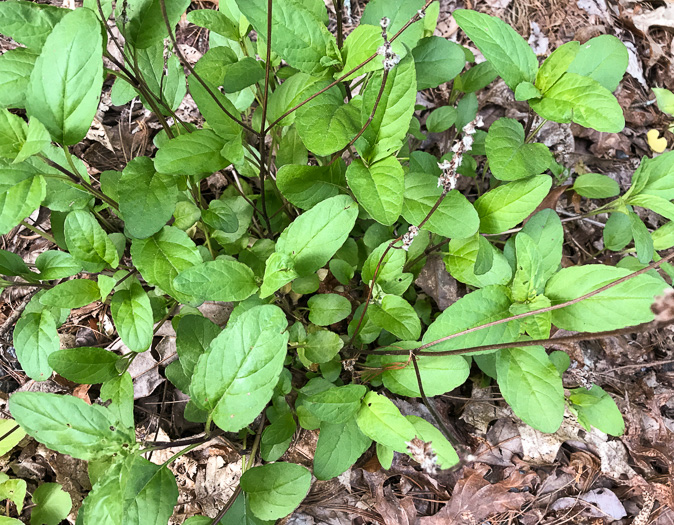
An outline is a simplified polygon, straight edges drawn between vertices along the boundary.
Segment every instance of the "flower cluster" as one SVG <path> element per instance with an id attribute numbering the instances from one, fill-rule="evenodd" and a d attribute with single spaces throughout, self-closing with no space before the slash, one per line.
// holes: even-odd
<path id="1" fill-rule="evenodd" d="M 484 123 L 479 116 L 464 126 L 463 131 L 464 135 L 462 140 L 456 142 L 452 148 L 453 155 L 451 159 L 438 163 L 438 167 L 442 170 L 442 174 L 438 180 L 438 186 L 443 188 L 443 192 L 446 193 L 455 189 L 458 176 L 457 169 L 461 166 L 463 155 L 466 151 L 471 149 L 474 139 L 474 135 L 478 127 Z"/>
<path id="2" fill-rule="evenodd" d="M 411 225 L 406 233 L 402 236 L 402 250 L 408 251 L 414 239 L 419 233 L 419 229 L 417 226 Z"/>
<path id="3" fill-rule="evenodd" d="M 391 43 L 388 40 L 387 33 L 387 29 L 390 24 L 390 19 L 384 16 L 379 23 L 382 29 L 382 36 L 384 40 L 384 44 L 377 49 L 377 54 L 383 56 L 383 63 L 385 71 L 389 71 L 400 62 L 400 57 L 392 49 Z"/>
<path id="4" fill-rule="evenodd" d="M 416 437 L 412 441 L 406 442 L 407 446 L 407 450 L 414 460 L 418 462 L 423 470 L 429 475 L 433 475 L 436 471 L 438 466 L 437 463 L 437 456 L 433 450 L 431 442 L 425 442 Z"/>

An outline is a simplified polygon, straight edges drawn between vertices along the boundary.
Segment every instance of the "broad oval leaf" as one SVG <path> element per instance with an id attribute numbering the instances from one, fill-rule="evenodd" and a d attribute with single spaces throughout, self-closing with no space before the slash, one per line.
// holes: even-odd
<path id="1" fill-rule="evenodd" d="M 123 342 L 131 351 L 142 352 L 148 349 L 152 343 L 153 333 L 153 314 L 150 300 L 147 294 L 137 279 L 133 279 L 128 289 L 117 290 L 111 299 L 111 314 L 118 333 Z"/>
<path id="2" fill-rule="evenodd" d="M 518 84 L 527 81 L 533 83 L 538 69 L 538 62 L 535 54 L 527 43 L 514 29 L 498 18 L 474 11 L 462 9 L 453 11 L 453 16 L 460 27 L 474 43 L 510 88 L 514 91 Z"/>
<path id="3" fill-rule="evenodd" d="M 437 87 L 453 79 L 462 71 L 466 61 L 466 56 L 461 46 L 444 38 L 436 36 L 430 36 L 420 40 L 417 46 L 412 51 L 416 70 L 417 86 L 418 91 Z"/>
<path id="4" fill-rule="evenodd" d="M 448 246 L 448 253 L 444 258 L 447 269 L 452 276 L 459 281 L 477 287 L 482 287 L 499 284 L 503 285 L 508 283 L 512 276 L 512 269 L 503 254 L 486 240 L 481 241 L 479 235 L 465 239 L 453 239 Z M 482 267 L 482 273 L 478 274 L 479 262 L 489 263 L 487 269 Z"/>
<path id="5" fill-rule="evenodd" d="M 58 23 L 70 10 L 47 5 L 38 4 L 28 1 L 7 1 L 0 3 L 0 33 L 9 37 L 30 49 L 39 52 L 53 29 Z"/>
<path id="6" fill-rule="evenodd" d="M 290 164 L 282 166 L 277 173 L 277 184 L 282 194 L 293 204 L 303 209 L 308 209 L 323 201 L 346 191 L 346 182 L 342 166 L 338 163 L 329 167 L 323 166 L 309 166 Z"/>
<path id="7" fill-rule="evenodd" d="M 155 171 L 152 159 L 148 157 L 136 157 L 130 161 L 124 169 L 122 175 L 117 184 L 118 199 L 120 210 L 125 222 L 125 227 L 130 235 L 137 238 L 147 238 L 161 229 L 171 217 L 175 208 L 178 192 L 175 178 Z"/>
<path id="8" fill-rule="evenodd" d="M 448 193 L 422 228 L 442 236 L 460 239 L 468 237 L 477 232 L 480 223 L 478 215 L 473 206 L 459 191 L 453 190 Z M 442 194 L 442 188 L 438 187 L 436 176 L 424 173 L 408 173 L 405 177 L 405 185 L 404 200 L 402 212 L 404 218 L 411 224 L 419 225 L 428 214 Z"/>
<path id="9" fill-rule="evenodd" d="M 313 461 L 313 470 L 316 477 L 321 480 L 327 480 L 337 476 L 348 470 L 371 445 L 372 440 L 361 432 L 355 419 L 355 417 L 342 424 L 335 424 L 325 422 L 321 423 L 318 441 Z"/>
<path id="10" fill-rule="evenodd" d="M 619 39 L 612 35 L 604 34 L 589 40 L 580 47 L 573 61 L 569 66 L 568 72 L 577 74 L 594 79 L 611 92 L 615 91 L 623 77 L 628 66 L 629 56 L 627 48 Z"/>
<path id="11" fill-rule="evenodd" d="M 552 322 L 555 326 L 569 331 L 594 332 L 621 328 L 653 320 L 653 314 L 650 309 L 654 296 L 662 293 L 665 287 L 660 279 L 647 274 L 642 274 L 596 295 L 552 312 Z M 546 286 L 545 294 L 555 305 L 577 298 L 628 275 L 633 272 L 626 269 L 601 265 L 589 265 L 564 268 L 551 277 Z"/>
<path id="12" fill-rule="evenodd" d="M 424 419 L 413 415 L 409 415 L 405 418 L 414 426 L 417 438 L 431 445 L 433 451 L 436 456 L 436 461 L 441 469 L 447 469 L 459 463 L 459 458 L 454 448 L 440 430 Z"/>
<path id="13" fill-rule="evenodd" d="M 397 33 L 420 9 L 424 7 L 424 0 L 411 0 L 396 2 L 392 2 L 389 0 L 371 0 L 366 6 L 361 19 L 361 24 L 367 24 L 379 27 L 380 21 L 383 17 L 387 17 L 390 21 L 387 30 L 389 37 Z M 424 26 L 423 21 L 420 20 L 411 25 L 400 35 L 399 39 L 411 49 L 415 47 L 423 34 Z"/>
<path id="14" fill-rule="evenodd" d="M 485 233 L 500 233 L 517 225 L 533 212 L 548 193 L 552 184 L 552 179 L 546 175 L 540 175 L 502 185 L 489 191 L 476 200 L 475 207 L 480 217 L 480 232 Z"/>
<path id="15" fill-rule="evenodd" d="M 115 365 L 119 358 L 115 353 L 101 348 L 93 348 L 82 347 L 76 348 L 59 350 L 51 354 L 48 359 L 49 365 L 60 375 L 70 381 L 82 384 L 95 384 L 102 383 L 118 375 Z"/>
<path id="16" fill-rule="evenodd" d="M 49 355 L 58 350 L 60 345 L 55 318 L 47 308 L 41 311 L 29 313 L 25 312 L 17 322 L 14 330 L 13 339 L 17 357 L 27 375 L 37 381 L 46 381 L 51 375 L 52 369 L 48 362 Z"/>
<path id="17" fill-rule="evenodd" d="M 166 292 L 180 300 L 190 301 L 190 297 L 179 292 L 174 288 L 173 281 L 179 273 L 202 262 L 202 258 L 196 246 L 186 233 L 172 226 L 166 226 L 161 230 L 148 239 L 134 239 L 131 248 L 131 255 L 134 263 L 145 280 L 160 287 Z"/>
<path id="18" fill-rule="evenodd" d="M 92 460 L 118 453 L 123 445 L 128 445 L 128 439 L 124 432 L 115 428 L 116 422 L 106 408 L 96 404 L 89 405 L 77 397 L 34 392 L 17 392 L 11 396 L 9 406 L 13 417 L 29 435 L 53 450 L 79 459 Z"/>
<path id="19" fill-rule="evenodd" d="M 196 298 L 200 301 L 242 301 L 256 292 L 258 288 L 253 271 L 243 263 L 234 260 L 218 259 L 193 266 L 182 272 L 174 279 L 173 284 L 177 291 Z"/>
<path id="20" fill-rule="evenodd" d="M 606 433 L 615 436 L 619 436 L 623 434 L 625 430 L 625 423 L 621 413 L 615 402 L 610 395 L 597 385 L 593 385 L 589 390 L 585 388 L 573 389 L 570 392 L 569 400 L 572 404 L 573 409 L 577 412 L 579 422 L 589 431 L 589 425 L 593 426 Z"/>
<path id="21" fill-rule="evenodd" d="M 0 235 L 6 234 L 22 220 L 31 215 L 40 205 L 47 195 L 45 178 L 40 175 L 35 175 L 9 187 L 0 189 Z"/>
<path id="22" fill-rule="evenodd" d="M 421 324 L 418 316 L 413 307 L 403 298 L 399 296 L 389 294 L 384 296 L 380 304 L 372 304 L 368 313 L 370 321 L 381 328 L 386 330 L 402 340 L 415 340 L 420 336 L 421 328 Z"/>
<path id="23" fill-rule="evenodd" d="M 507 349 L 499 351 L 496 358 L 497 381 L 502 394 L 517 416 L 534 428 L 542 432 L 551 433 L 557 431 L 563 420 L 565 404 L 564 393 L 561 377 L 547 355 L 544 348 L 540 346 Z"/>
<path id="24" fill-rule="evenodd" d="M 200 357 L 194 370 L 190 391 L 194 400 L 211 413 L 213 421 L 222 429 L 228 431 L 237 431 L 253 421 L 270 399 L 285 358 L 288 337 L 286 316 L 281 309 L 273 305 L 255 306 L 244 312 L 226 327 L 211 343 L 208 352 Z"/>
<path id="25" fill-rule="evenodd" d="M 64 282 L 48 290 L 41 296 L 40 301 L 44 305 L 62 308 L 78 308 L 84 306 L 101 299 L 100 290 L 96 282 L 86 279 L 77 279 Z"/>
<path id="26" fill-rule="evenodd" d="M 74 145 L 84 138 L 96 113 L 103 83 L 102 38 L 100 23 L 94 12 L 86 8 L 81 8 L 70 12 L 57 24 L 47 38 L 31 74 L 26 96 L 26 107 L 28 115 L 39 119 L 49 132 L 53 140 L 64 145 Z"/>
<path id="27" fill-rule="evenodd" d="M 413 425 L 402 415 L 397 407 L 389 399 L 382 395 L 370 391 L 364 398 L 357 416 L 357 423 L 362 432 L 376 442 L 391 448 L 396 451 L 404 453 L 407 449 L 407 443 L 415 437 L 415 430 Z"/>
<path id="28" fill-rule="evenodd" d="M 334 387 L 308 397 L 304 404 L 311 413 L 320 420 L 336 424 L 345 423 L 353 418 L 360 408 L 361 400 L 368 390 L 364 385 L 351 384 L 339 387 Z"/>
<path id="29" fill-rule="evenodd" d="M 116 247 L 91 213 L 83 210 L 75 210 L 68 214 L 64 223 L 64 230 L 65 242 L 69 252 L 88 272 L 99 272 L 107 267 L 116 268 L 119 262 L 119 257 Z"/>
<path id="30" fill-rule="evenodd" d="M 266 520 L 273 520 L 285 517 L 298 507 L 310 489 L 311 483 L 311 474 L 305 467 L 292 463 L 279 462 L 251 468 L 242 475 L 240 481 L 242 490 L 248 495 L 251 510 L 258 518 Z"/>
<path id="31" fill-rule="evenodd" d="M 359 203 L 374 219 L 382 224 L 391 225 L 397 220 L 402 210 L 403 202 L 404 178 L 404 172 L 398 160 L 392 156 L 376 162 L 368 167 L 359 159 L 355 160 L 349 165 L 346 175 L 349 185 Z"/>
<path id="32" fill-rule="evenodd" d="M 223 169 L 229 165 L 230 161 L 224 158 L 220 153 L 226 142 L 212 130 L 200 129 L 191 133 L 179 136 L 170 140 L 159 149 L 154 160 L 155 167 L 158 172 L 171 175 L 182 175 L 209 174 Z"/>
<path id="33" fill-rule="evenodd" d="M 25 48 L 16 48 L 5 52 L 0 58 L 0 107 L 12 107 L 23 108 L 25 104 L 25 95 L 32 70 L 39 54 L 32 50 Z M 10 2 L 4 2 L 0 5 L 0 9 L 7 6 Z M 31 4 L 36 6 L 41 4 Z M 8 34 L 4 31 L 1 32 Z"/>
<path id="34" fill-rule="evenodd" d="M 307 305 L 309 308 L 309 320 L 313 323 L 320 326 L 328 326 L 344 319 L 352 312 L 352 306 L 350 302 L 346 297 L 336 294 L 319 294 L 311 297 L 308 301 Z"/>
<path id="35" fill-rule="evenodd" d="M 619 184 L 614 180 L 606 175 L 595 173 L 588 173 L 578 176 L 574 182 L 573 190 L 583 197 L 592 198 L 609 198 L 619 195 L 620 191 Z"/>

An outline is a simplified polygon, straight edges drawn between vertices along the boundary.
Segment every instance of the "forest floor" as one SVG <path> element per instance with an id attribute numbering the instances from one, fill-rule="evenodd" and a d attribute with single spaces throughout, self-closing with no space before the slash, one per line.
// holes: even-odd
<path id="1" fill-rule="evenodd" d="M 463 442 L 462 461 L 456 468 L 431 476 L 419 470 L 407 456 L 396 454 L 391 469 L 383 471 L 374 454 L 368 452 L 354 467 L 335 480 L 315 483 L 299 510 L 281 522 L 290 525 L 507 524 L 674 524 L 674 328 L 631 336 L 559 346 L 570 355 L 572 364 L 564 378 L 565 386 L 597 384 L 613 395 L 625 418 L 626 434 L 613 439 L 595 430 L 587 432 L 569 418 L 555 435 L 538 433 L 515 418 L 496 388 L 470 381 L 449 394 L 434 398 L 438 409 Z M 601 133 L 572 125 L 547 124 L 539 138 L 552 148 L 559 162 L 577 172 L 599 172 L 613 177 L 625 190 L 641 157 L 653 155 L 645 134 L 654 128 L 673 146 L 670 119 L 653 104 L 652 86 L 674 90 L 674 2 L 622 0 L 442 0 L 436 34 L 469 46 L 480 57 L 450 16 L 454 8 L 467 7 L 501 17 L 526 38 L 542 58 L 570 39 L 583 42 L 600 34 L 616 35 L 631 51 L 628 71 L 615 94 L 625 113 L 627 125 L 620 134 Z M 200 430 L 181 416 L 184 396 L 165 380 L 163 369 L 175 356 L 175 332 L 166 324 L 156 335 L 154 347 L 132 363 L 139 434 L 163 441 L 187 436 Z M 181 493 L 173 524 L 197 514 L 215 515 L 235 490 L 241 471 L 241 447 L 236 451 L 224 442 L 212 441 L 173 463 Z M 155 123 L 141 106 L 111 107 L 107 90 L 88 138 L 74 150 L 95 173 L 124 167 L 129 154 L 151 154 Z M 90 487 L 82 461 L 52 452 L 29 438 L 0 460 L 0 471 L 25 479 L 32 488 L 45 481 L 61 482 L 77 508 Z M 91 403 L 96 391 L 56 377 L 37 385 L 26 377 L 12 353 L 11 336 L 16 311 L 25 306 L 27 288 L 6 290 L 0 298 L 0 413 L 8 417 L 7 397 L 18 389 L 73 394 Z M 108 307 L 97 303 L 74 311 L 60 331 L 63 347 L 117 345 Z M 600 215 L 593 220 L 565 222 L 564 266 L 596 262 L 615 263 L 601 251 L 602 226 L 607 217 Z M 441 260 L 431 258 L 415 283 L 443 309 L 467 292 L 445 272 Z M 525 112 L 502 82 L 495 82 L 479 94 L 480 112 L 486 125 L 503 116 L 521 118 Z M 1 239 L 0 248 L 15 252 L 31 263 L 50 243 L 20 226 Z M 178 35 L 184 53 L 194 62 L 207 50 L 207 31 L 183 22 Z M 310 467 L 318 433 L 301 430 L 284 458 Z M 587 202 L 558 191 L 554 205 L 561 216 L 587 211 Z M 418 103 L 429 109 L 448 104 L 449 92 L 446 86 L 420 93 Z M 223 325 L 231 309 L 228 304 L 208 303 L 201 308 L 205 315 Z M 422 403 L 413 399 L 395 401 L 403 414 L 428 415 Z M 431 153 L 447 149 L 444 134 L 430 134 L 421 147 Z M 652 230 L 658 227 L 663 219 L 650 212 L 641 216 Z M 365 2 L 352 0 L 352 19 L 357 22 Z M 191 8 L 214 8 L 216 0 L 199 0 Z M 161 464 L 173 451 L 157 452 L 150 460 Z M 222 189 L 223 181 L 215 176 L 208 181 L 215 192 Z M 48 226 L 48 211 L 32 219 Z M 0 36 L 0 53 L 14 46 Z M 195 107 L 185 104 L 182 110 L 194 118 Z M 49 2 L 62 7 L 63 0 Z"/>

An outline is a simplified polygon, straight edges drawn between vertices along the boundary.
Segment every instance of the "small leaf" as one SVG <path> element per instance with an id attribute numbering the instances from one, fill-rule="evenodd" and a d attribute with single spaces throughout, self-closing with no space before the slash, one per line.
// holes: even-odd
<path id="1" fill-rule="evenodd" d="M 114 323 L 121 339 L 130 350 L 136 352 L 143 352 L 149 348 L 152 342 L 154 325 L 153 320 L 152 308 L 149 297 L 136 278 L 133 277 L 128 289 L 116 291 L 111 301 L 111 312 Z"/>
<path id="2" fill-rule="evenodd" d="M 21 118 L 5 109 L 0 109 L 0 158 L 5 158 L 13 160 L 19 153 L 23 144 L 26 140 L 27 126 Z"/>
<path id="3" fill-rule="evenodd" d="M 0 499 L 11 501 L 16 505 L 18 515 L 22 513 L 26 492 L 26 481 L 22 479 L 11 479 L 4 473 L 0 475 Z M 3 516 L 0 521 L 0 525 L 21 525 L 21 521 L 6 517 Z"/>
<path id="4" fill-rule="evenodd" d="M 360 429 L 364 434 L 379 443 L 399 452 L 405 452 L 407 448 L 407 442 L 412 440 L 415 436 L 414 426 L 403 416 L 393 402 L 384 396 L 370 391 L 364 398 L 357 416 L 357 422 Z"/>
<path id="5" fill-rule="evenodd" d="M 155 169 L 160 173 L 175 175 L 209 174 L 220 170 L 232 163 L 223 157 L 220 153 L 225 143 L 213 130 L 201 129 L 188 134 L 178 136 L 170 140 L 159 148 L 154 160 Z"/>
<path id="6" fill-rule="evenodd" d="M 51 289 L 47 290 L 40 299 L 40 302 L 45 305 L 62 308 L 78 308 L 84 306 L 101 299 L 100 291 L 96 282 L 86 279 L 77 279 L 64 282 Z"/>
<path id="7" fill-rule="evenodd" d="M 308 335 L 303 345 L 302 350 L 306 358 L 313 363 L 325 363 L 330 361 L 341 349 L 344 345 L 343 341 L 336 333 L 326 330 L 320 330 Z"/>
<path id="8" fill-rule="evenodd" d="M 615 402 L 610 395 L 597 385 L 593 385 L 591 389 L 578 388 L 580 389 L 571 389 L 569 399 L 578 414 L 579 422 L 587 428 L 591 425 L 608 434 L 615 436 L 619 436 L 623 434 L 625 429 L 625 424 L 622 415 Z"/>
<path id="9" fill-rule="evenodd" d="M 116 354 L 102 348 L 91 348 L 82 347 L 78 348 L 58 350 L 49 355 L 48 361 L 50 366 L 61 376 L 71 381 L 82 384 L 95 384 L 102 383 L 118 375 L 116 364 L 119 358 Z"/>
<path id="10" fill-rule="evenodd" d="M 247 298 L 258 290 L 254 274 L 250 268 L 244 264 L 233 260 L 218 259 L 214 261 L 206 262 L 189 268 L 178 275 L 174 280 L 175 289 L 180 292 L 197 298 L 201 301 L 241 301 Z"/>
<path id="11" fill-rule="evenodd" d="M 134 418 L 134 392 L 132 380 L 130 373 L 126 372 L 107 381 L 102 384 L 100 392 L 100 398 L 102 402 L 109 402 L 108 406 L 108 410 L 117 423 L 130 435 L 130 439 L 133 439 L 135 435 Z"/>
<path id="12" fill-rule="evenodd" d="M 561 378 L 556 369 L 549 359 L 543 347 L 534 346 L 532 347 L 507 349 L 499 351 L 496 355 L 496 364 L 498 384 L 503 395 L 518 417 L 528 424 L 541 432 L 552 433 L 558 430 L 562 422 L 565 408 L 563 387 Z"/>
<path id="13" fill-rule="evenodd" d="M 512 276 L 512 269 L 503 254 L 490 243 L 480 242 L 477 235 L 467 239 L 454 239 L 449 243 L 448 252 L 444 259 L 447 269 L 455 279 L 475 287 L 483 287 L 491 285 L 508 283 Z M 481 251 L 490 251 L 490 255 L 482 254 L 482 259 L 491 257 L 491 268 L 479 275 L 476 270 L 483 270 L 478 265 L 478 259 Z"/>
<path id="14" fill-rule="evenodd" d="M 298 507 L 310 489 L 311 483 L 311 474 L 306 468 L 298 464 L 279 462 L 251 468 L 242 475 L 240 481 L 242 490 L 248 495 L 250 508 L 253 513 L 261 519 L 270 520 L 279 519 L 285 517 Z"/>
<path id="15" fill-rule="evenodd" d="M 349 300 L 345 297 L 335 294 L 318 294 L 310 298 L 307 304 L 309 308 L 309 320 L 313 323 L 320 326 L 328 326 L 344 319 L 352 312 L 352 306 Z"/>
<path id="16" fill-rule="evenodd" d="M 340 164 L 329 167 L 323 166 L 308 166 L 288 164 L 281 167 L 277 173 L 277 184 L 281 192 L 293 205 L 306 210 L 323 201 L 346 191 L 346 181 Z"/>
<path id="17" fill-rule="evenodd" d="M 592 198 L 608 198 L 616 196 L 620 194 L 620 188 L 617 182 L 606 175 L 593 173 L 589 173 L 578 176 L 574 182 L 573 190 L 583 197 Z"/>
<path id="18" fill-rule="evenodd" d="M 627 48 L 619 39 L 612 35 L 605 34 L 588 40 L 585 44 L 581 45 L 575 58 L 568 68 L 568 72 L 588 77 L 596 81 L 611 92 L 615 91 L 623 77 L 628 66 L 629 56 Z"/>
<path id="19" fill-rule="evenodd" d="M 437 462 L 441 469 L 447 469 L 459 463 L 459 457 L 451 444 L 443 434 L 433 425 L 424 419 L 413 415 L 409 415 L 405 418 L 414 426 L 417 437 L 426 443 L 431 444 L 434 453 L 437 457 Z"/>
<path id="20" fill-rule="evenodd" d="M 389 37 L 397 33 L 424 5 L 424 0 L 414 0 L 395 2 L 391 2 L 388 0 L 371 0 L 366 6 L 361 18 L 361 23 L 375 26 L 379 26 L 380 21 L 383 17 L 387 17 L 390 21 L 387 30 Z M 420 39 L 423 35 L 423 21 L 418 21 L 411 25 L 401 34 L 399 39 L 411 49 L 415 47 Z"/>
<path id="21" fill-rule="evenodd" d="M 51 449 L 80 459 L 91 460 L 118 453 L 123 444 L 128 444 L 127 436 L 121 431 L 115 428 L 116 423 L 107 409 L 99 405 L 89 405 L 79 398 L 38 392 L 17 392 L 11 396 L 9 404 L 12 415 L 28 434 Z"/>
<path id="22" fill-rule="evenodd" d="M 416 340 L 420 336 L 421 326 L 419 318 L 411 305 L 404 299 L 396 295 L 385 295 L 380 304 L 371 304 L 369 313 L 371 322 L 383 329 L 387 330 L 397 337 L 402 340 Z"/>
<path id="23" fill-rule="evenodd" d="M 418 91 L 437 87 L 452 80 L 462 71 L 466 61 L 463 49 L 459 45 L 444 38 L 436 36 L 422 38 L 412 52 L 416 71 Z"/>
<path id="24" fill-rule="evenodd" d="M 238 219 L 235 213 L 225 202 L 218 200 L 214 200 L 209 203 L 209 209 L 202 211 L 202 218 L 205 224 L 216 230 L 220 230 L 226 233 L 233 233 L 237 231 L 239 227 Z"/>
<path id="25" fill-rule="evenodd" d="M 47 195 L 45 179 L 40 175 L 36 175 L 25 179 L 7 188 L 0 189 L 0 235 L 5 235 L 22 220 L 31 215 L 40 205 Z"/>
<path id="26" fill-rule="evenodd" d="M 150 47 L 168 36 L 166 25 L 163 16 L 159 0 L 135 0 L 126 4 L 117 4 L 115 18 L 121 21 L 126 15 L 128 22 L 119 25 L 126 40 L 137 49 L 145 49 Z M 174 28 L 189 5 L 189 0 L 165 0 L 165 4 L 170 27 Z"/>
<path id="27" fill-rule="evenodd" d="M 116 268 L 119 262 L 119 256 L 115 246 L 91 213 L 83 210 L 76 210 L 69 213 L 66 218 L 64 224 L 65 241 L 69 252 L 88 272 L 99 272 L 107 267 Z"/>
<path id="28" fill-rule="evenodd" d="M 35 507 L 32 511 L 30 521 L 31 525 L 57 525 L 68 516 L 72 507 L 72 502 L 71 497 L 63 488 L 59 483 L 43 483 L 34 492 L 32 497 Z"/>
<path id="29" fill-rule="evenodd" d="M 630 224 L 639 262 L 643 264 L 647 264 L 652 260 L 654 252 L 653 242 L 647 227 L 636 213 L 630 211 L 629 216 Z"/>
<path id="30" fill-rule="evenodd" d="M 84 8 L 71 11 L 62 18 L 49 35 L 32 71 L 26 95 L 26 108 L 29 116 L 37 118 L 46 127 L 54 141 L 64 145 L 74 145 L 84 138 L 94 118 L 98 105 L 103 81 L 102 38 L 99 20 L 91 10 Z"/>
<path id="31" fill-rule="evenodd" d="M 21 257 L 15 253 L 4 250 L 0 250 L 0 274 L 7 276 L 29 275 L 32 273 Z"/>
<path id="32" fill-rule="evenodd" d="M 340 475 L 351 467 L 368 448 L 373 441 L 361 432 L 354 417 L 344 423 L 337 424 L 322 422 L 320 426 L 320 432 L 316 449 L 313 460 L 314 474 L 319 480 L 327 480 Z"/>
<path id="33" fill-rule="evenodd" d="M 33 50 L 26 48 L 19 47 L 19 48 L 8 50 L 0 57 L 0 107 L 10 107 L 23 108 L 25 105 L 25 95 L 32 70 L 39 54 Z M 50 6 L 43 6 L 40 4 L 30 4 L 34 6 L 53 8 Z M 3 2 L 0 6 L 7 7 L 8 2 Z M 4 34 L 8 34 L 4 30 L 0 29 Z"/>
<path id="34" fill-rule="evenodd" d="M 659 133 L 657 129 L 652 129 L 647 132 L 647 142 L 652 151 L 656 153 L 663 153 L 667 147 L 667 141 L 665 137 L 659 137 Z"/>
<path id="35" fill-rule="evenodd" d="M 20 163 L 28 158 L 41 152 L 51 144 L 51 138 L 49 133 L 43 124 L 38 120 L 34 118 L 30 120 L 27 134 L 25 139 L 18 154 L 14 159 L 13 164 Z"/>
<path id="36" fill-rule="evenodd" d="M 0 422 L 0 436 L 4 437 L 0 441 L 0 457 L 3 456 L 9 452 L 25 437 L 26 433 L 20 427 L 17 422 L 12 419 L 2 419 Z M 21 511 L 20 505 L 24 504 L 23 503 L 23 497 L 19 503 L 15 502 L 19 511 Z"/>
<path id="37" fill-rule="evenodd" d="M 662 88 L 651 88 L 656 97 L 656 101 L 659 109 L 663 112 L 668 114 L 674 116 L 674 93 L 666 89 Z"/>
<path id="38" fill-rule="evenodd" d="M 429 132 L 436 133 L 445 131 L 455 124 L 457 117 L 457 110 L 452 106 L 442 106 L 432 111 L 429 115 L 426 121 L 426 126 Z"/>

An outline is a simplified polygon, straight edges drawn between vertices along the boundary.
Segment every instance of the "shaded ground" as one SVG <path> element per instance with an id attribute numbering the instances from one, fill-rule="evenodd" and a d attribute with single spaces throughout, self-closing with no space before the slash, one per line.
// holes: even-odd
<path id="1" fill-rule="evenodd" d="M 522 426 L 509 410 L 495 387 L 482 388 L 471 380 L 450 394 L 436 398 L 436 406 L 463 441 L 462 463 L 451 471 L 429 476 L 405 456 L 396 454 L 391 470 L 383 471 L 371 451 L 339 479 L 315 483 L 301 508 L 284 523 L 301 524 L 493 524 L 674 524 L 674 329 L 559 348 L 570 354 L 573 364 L 563 379 L 566 387 L 596 383 L 613 395 L 626 418 L 627 431 L 619 440 L 583 430 L 569 418 L 555 435 L 544 435 Z M 498 0 L 479 2 L 468 1 L 464 4 L 443 1 L 436 34 L 468 44 L 449 15 L 455 7 L 468 7 L 502 17 L 533 43 L 542 56 L 571 39 L 584 41 L 603 32 L 617 36 L 631 49 L 630 69 L 615 94 L 625 110 L 627 126 L 620 134 L 597 133 L 574 125 L 547 124 L 539 138 L 553 149 L 560 163 L 576 172 L 602 172 L 616 179 L 625 190 L 642 155 L 653 155 L 646 141 L 646 131 L 657 128 L 672 145 L 667 119 L 651 102 L 650 86 L 674 89 L 672 16 L 651 15 L 658 8 L 674 9 L 663 1 L 606 3 L 602 0 Z M 139 436 L 164 441 L 189 436 L 200 429 L 182 418 L 183 396 L 164 379 L 163 369 L 175 356 L 175 334 L 167 324 L 157 334 L 153 348 L 133 363 Z M 182 491 L 174 517 L 176 524 L 195 514 L 215 515 L 233 493 L 239 479 L 242 444 L 218 439 L 181 458 L 172 466 Z M 139 105 L 113 108 L 105 96 L 93 130 L 75 152 L 90 165 L 93 176 L 107 169 L 121 169 L 133 155 L 152 154 L 151 139 L 157 124 Z M 42 481 L 58 481 L 73 497 L 76 507 L 90 488 L 82 462 L 49 451 L 28 438 L 0 461 L 0 470 L 28 480 L 30 492 Z M 4 292 L 0 298 L 0 362 L 4 376 L 0 380 L 0 410 L 9 418 L 6 405 L 7 394 L 19 388 L 74 394 L 90 402 L 98 393 L 58 378 L 36 385 L 22 373 L 11 349 L 12 326 L 31 293 L 23 288 Z M 102 345 L 114 349 L 117 344 L 108 307 L 99 303 L 75 311 L 61 330 L 64 347 Z M 602 252 L 601 230 L 607 217 L 600 215 L 589 221 L 566 222 L 564 266 L 596 262 L 615 263 Z M 432 257 L 416 283 L 443 308 L 466 292 L 445 272 L 441 261 Z M 481 112 L 487 125 L 503 116 L 522 118 L 524 110 L 501 81 L 480 92 Z M 20 227 L 2 238 L 0 248 L 16 252 L 31 263 L 50 243 Z M 184 24 L 178 35 L 184 51 L 194 62 L 207 48 L 207 31 Z M 300 431 L 285 458 L 310 467 L 318 433 Z M 590 203 L 564 193 L 554 195 L 560 217 L 587 211 Z M 450 94 L 446 87 L 421 93 L 418 101 L 429 108 L 446 105 Z M 223 325 L 229 312 L 228 305 L 209 303 L 203 307 L 205 314 Z M 421 147 L 433 153 L 446 151 L 448 137 L 432 133 Z M 395 400 L 403 413 L 428 417 L 425 406 L 413 400 Z M 215 175 L 207 181 L 213 194 L 221 192 L 225 181 Z M 651 230 L 661 225 L 661 217 L 650 213 L 642 217 Z M 357 21 L 364 3 L 352 0 L 352 18 Z M 172 452 L 161 450 L 150 459 L 161 464 Z M 31 219 L 48 230 L 48 213 Z M 0 52 L 12 47 L 12 42 L 0 37 Z M 194 108 L 187 102 L 183 110 L 194 118 Z M 215 7 L 212 3 L 198 2 L 194 8 Z"/>

